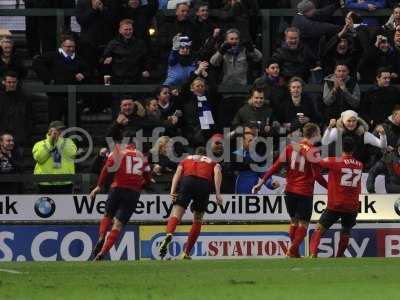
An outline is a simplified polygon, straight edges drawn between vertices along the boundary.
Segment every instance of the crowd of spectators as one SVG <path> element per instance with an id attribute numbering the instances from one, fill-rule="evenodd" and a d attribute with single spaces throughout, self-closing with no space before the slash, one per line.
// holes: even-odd
<path id="1" fill-rule="evenodd" d="M 233 147 L 228 159 L 224 159 L 224 173 L 232 182 L 224 184 L 227 192 L 247 191 L 245 187 L 233 184 L 243 170 L 248 170 L 250 162 L 265 167 L 266 161 L 253 161 L 254 157 L 248 157 L 249 145 L 259 137 L 272 138 L 272 145 L 279 145 L 279 137 L 300 137 L 303 126 L 309 122 L 318 123 L 323 133 L 322 144 L 333 150 L 342 136 L 352 136 L 356 141 L 356 158 L 360 159 L 375 176 L 380 172 L 398 173 L 390 165 L 398 160 L 400 129 L 400 92 L 394 85 L 400 81 L 400 6 L 388 0 L 280 0 L 273 1 L 239 0 L 87 0 L 67 1 L 25 0 L 25 8 L 75 8 L 77 21 L 81 29 L 79 34 L 70 30 L 71 18 L 65 17 L 62 38 L 56 39 L 56 21 L 54 17 L 26 17 L 26 38 L 28 50 L 36 76 L 46 85 L 69 84 L 156 84 L 160 87 L 150 95 L 119 93 L 110 94 L 105 105 L 110 108 L 113 121 L 106 135 L 118 142 L 128 134 L 135 135 L 140 131 L 144 137 L 152 137 L 156 128 L 164 128 L 153 142 L 145 143 L 143 150 L 149 154 L 155 175 L 170 174 L 177 164 L 167 158 L 166 152 L 190 152 L 210 141 L 230 140 Z M 30 97 L 23 92 L 23 82 L 28 73 L 16 51 L 12 37 L 0 39 L 0 76 L 3 88 L 0 92 L 1 134 L 1 173 L 15 172 L 14 159 L 7 159 L 14 145 L 10 138 L 15 139 L 17 145 L 33 145 L 30 132 L 33 127 Z M 48 93 L 49 130 L 44 140 L 37 142 L 33 148 L 33 157 L 36 164 L 35 173 L 56 174 L 67 165 L 68 173 L 75 173 L 69 161 L 77 152 L 72 140 L 59 136 L 68 119 L 67 93 Z M 260 35 L 263 24 L 258 16 L 259 10 L 270 8 L 296 8 L 293 18 L 277 18 L 272 21 L 270 30 L 273 36 L 271 58 L 262 54 Z M 232 92 L 219 93 L 218 85 L 229 87 L 251 87 L 248 97 Z M 388 17 L 364 16 L 361 11 L 375 11 L 384 8 L 394 9 Z M 47 189 L 46 183 L 40 183 L 41 192 L 70 191 L 70 183 L 61 182 L 58 189 Z M 172 148 L 170 139 L 178 136 L 186 138 L 188 144 Z M 79 111 L 94 111 L 99 104 L 95 101 L 88 101 Z M 101 148 L 95 164 L 101 164 L 111 149 Z M 307 84 L 320 85 L 320 91 L 307 92 Z M 157 12 L 170 8 L 176 12 L 173 16 Z M 372 85 L 365 93 L 361 93 L 360 84 Z M 261 155 L 269 151 L 261 147 L 255 147 L 257 153 Z M 218 14 L 210 14 L 210 9 L 218 9 Z M 388 185 L 399 183 L 390 179 Z M 56 48 L 55 40 L 61 42 Z"/>

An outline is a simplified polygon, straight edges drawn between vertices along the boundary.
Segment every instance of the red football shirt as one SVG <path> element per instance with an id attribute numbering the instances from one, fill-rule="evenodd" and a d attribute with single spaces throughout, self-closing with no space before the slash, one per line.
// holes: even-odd
<path id="1" fill-rule="evenodd" d="M 150 179 L 150 172 L 151 170 L 146 157 L 139 151 L 128 146 L 123 151 L 116 148 L 117 150 L 110 154 L 102 170 L 98 183 L 99 186 L 103 186 L 108 172 L 112 172 L 115 173 L 111 187 L 128 188 L 137 191 L 142 191 L 143 187 Z"/>
<path id="2" fill-rule="evenodd" d="M 333 157 L 329 157 L 319 162 L 319 165 L 323 168 L 329 169 L 328 180 L 328 203 L 327 208 L 335 211 L 344 212 L 357 212 L 359 208 L 359 196 L 361 192 L 361 179 L 363 167 L 363 164 L 351 156 L 343 156 L 339 158 Z"/>
<path id="3" fill-rule="evenodd" d="M 180 162 L 180 164 L 183 168 L 183 176 L 194 176 L 198 177 L 212 181 L 214 176 L 214 167 L 218 164 L 209 158 L 205 156 L 197 155 L 190 155 L 185 159 Z"/>
<path id="4" fill-rule="evenodd" d="M 292 145 L 288 145 L 281 154 L 268 171 L 264 174 L 263 179 L 265 181 L 275 173 L 277 173 L 283 163 L 287 163 L 286 168 L 287 172 L 286 177 L 286 191 L 292 193 L 310 197 L 313 195 L 315 179 L 323 186 L 326 187 L 327 185 L 326 181 L 321 174 L 320 169 L 318 165 L 309 161 L 309 159 L 312 156 L 320 155 L 315 151 L 315 147 L 304 140 L 299 143 L 302 147 L 301 152 L 293 151 Z M 308 156 L 309 154 L 311 154 L 309 158 Z"/>

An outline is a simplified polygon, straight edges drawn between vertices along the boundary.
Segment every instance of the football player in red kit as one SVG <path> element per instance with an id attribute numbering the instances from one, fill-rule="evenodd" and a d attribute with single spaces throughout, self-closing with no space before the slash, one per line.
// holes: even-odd
<path id="1" fill-rule="evenodd" d="M 203 216 L 208 204 L 209 198 L 211 191 L 212 181 L 214 182 L 216 197 L 216 202 L 220 205 L 223 200 L 220 191 L 222 179 L 221 166 L 206 156 L 206 152 L 204 147 L 198 147 L 195 155 L 191 155 L 181 161 L 173 178 L 170 194 L 174 205 L 166 229 L 167 234 L 160 247 L 160 257 L 163 259 L 166 255 L 168 250 L 168 246 L 171 242 L 177 226 L 180 222 L 190 202 L 192 202 L 191 207 L 194 217 L 191 229 L 188 235 L 187 242 L 181 257 L 183 259 L 190 259 L 190 253 L 200 234 L 201 230 Z M 176 193 L 179 182 L 179 193 Z"/>
<path id="2" fill-rule="evenodd" d="M 343 257 L 349 241 L 351 228 L 356 224 L 356 220 L 359 208 L 359 196 L 361 192 L 361 180 L 363 164 L 357 160 L 352 156 L 355 146 L 354 140 L 350 137 L 344 137 L 342 143 L 342 155 L 340 158 L 330 157 L 319 161 L 319 166 L 329 170 L 328 179 L 328 202 L 327 207 L 321 216 L 316 229 L 311 238 L 310 247 L 310 256 L 317 257 L 319 243 L 321 237 L 334 223 L 340 219 L 342 227 L 341 231 L 339 244 L 336 257 Z"/>
<path id="3" fill-rule="evenodd" d="M 134 144 L 129 144 L 124 147 L 118 144 L 108 158 L 102 170 L 96 187 L 90 192 L 90 198 L 95 199 L 97 193 L 99 193 L 104 185 L 108 172 L 115 173 L 106 204 L 105 213 L 100 222 L 99 231 L 99 239 L 93 251 L 93 256 L 95 260 L 101 260 L 117 240 L 121 230 L 129 220 L 136 208 L 142 189 L 151 180 L 150 171 L 151 171 L 146 158 L 140 151 L 136 150 Z M 112 223 L 112 229 L 106 239 L 105 237 Z"/>
<path id="4" fill-rule="evenodd" d="M 306 235 L 309 222 L 312 214 L 313 196 L 315 180 L 323 186 L 327 187 L 327 182 L 320 173 L 318 165 L 313 164 L 306 159 L 306 155 L 310 152 L 314 155 L 318 155 L 314 149 L 313 145 L 321 139 L 321 134 L 318 125 L 311 123 L 307 123 L 303 128 L 303 135 L 304 139 L 299 143 L 300 147 L 304 150 L 303 152 L 295 151 L 291 144 L 287 146 L 272 166 L 264 175 L 262 179 L 254 186 L 253 190 L 256 194 L 261 187 L 273 174 L 278 172 L 282 164 L 286 162 L 286 168 L 287 172 L 286 177 L 285 202 L 290 219 L 289 236 L 291 241 L 291 245 L 286 254 L 289 257 L 300 257 L 299 252 L 299 247 L 303 241 Z"/>

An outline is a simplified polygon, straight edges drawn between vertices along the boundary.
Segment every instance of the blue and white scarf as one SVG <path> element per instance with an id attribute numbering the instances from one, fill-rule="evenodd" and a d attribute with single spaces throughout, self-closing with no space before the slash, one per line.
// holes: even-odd
<path id="1" fill-rule="evenodd" d="M 214 125 L 215 123 L 212 115 L 211 108 L 206 96 L 197 96 L 198 115 L 200 124 L 201 125 L 201 129 L 204 130 L 210 129 L 210 125 Z"/>

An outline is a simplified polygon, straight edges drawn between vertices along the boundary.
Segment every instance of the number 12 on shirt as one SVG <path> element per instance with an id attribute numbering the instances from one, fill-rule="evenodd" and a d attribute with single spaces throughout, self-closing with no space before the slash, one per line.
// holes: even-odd
<path id="1" fill-rule="evenodd" d="M 142 175 L 142 171 L 140 170 L 143 166 L 143 161 L 140 157 L 132 156 L 126 156 L 126 174 L 131 174 Z"/>

